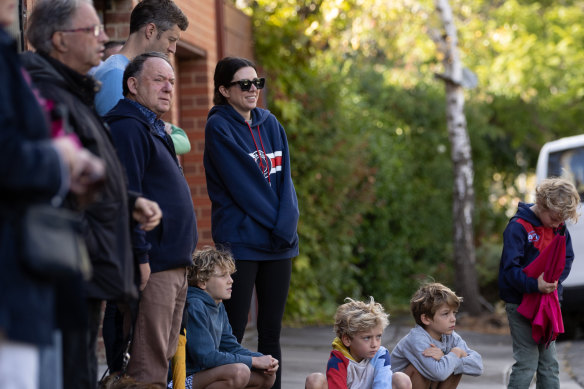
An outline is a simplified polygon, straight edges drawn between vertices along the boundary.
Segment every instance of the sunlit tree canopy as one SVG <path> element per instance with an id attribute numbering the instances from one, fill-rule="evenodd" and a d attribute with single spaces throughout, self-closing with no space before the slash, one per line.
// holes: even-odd
<path id="1" fill-rule="evenodd" d="M 446 126 L 444 89 L 436 74 L 442 72 L 440 52 L 432 38 L 442 28 L 431 0 L 332 0 L 308 1 L 258 0 L 237 5 L 252 17 L 257 63 L 268 78 L 268 108 L 282 121 L 290 141 L 293 173 L 301 210 L 300 226 L 301 254 L 295 260 L 287 316 L 288 320 L 328 320 L 335 306 L 346 296 L 358 297 L 371 295 L 387 304 L 390 310 L 406 307 L 409 296 L 420 281 L 429 277 L 452 284 L 452 170 Z M 502 233 L 509 208 L 527 195 L 525 187 L 517 187 L 518 179 L 533 172 L 539 148 L 547 141 L 582 132 L 584 76 L 580 66 L 584 61 L 584 1 L 472 0 L 452 0 L 462 63 L 478 77 L 478 87 L 466 91 L 466 111 L 475 167 L 475 231 L 479 277 L 483 291 L 495 288 Z"/>

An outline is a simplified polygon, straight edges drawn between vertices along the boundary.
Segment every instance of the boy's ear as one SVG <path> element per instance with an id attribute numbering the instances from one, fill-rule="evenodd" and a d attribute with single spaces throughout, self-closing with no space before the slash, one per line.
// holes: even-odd
<path id="1" fill-rule="evenodd" d="M 203 290 L 206 290 L 206 282 L 204 281 L 200 281 L 198 282 L 197 283 L 197 287 Z"/>
<path id="2" fill-rule="evenodd" d="M 351 343 L 351 337 L 349 335 L 345 334 L 344 333 L 341 337 L 341 340 L 345 347 L 349 348 Z"/>
<path id="3" fill-rule="evenodd" d="M 420 318 L 421 318 L 422 323 L 427 326 L 428 325 L 430 325 L 432 321 L 433 320 L 426 315 L 427 314 L 422 314 Z"/>

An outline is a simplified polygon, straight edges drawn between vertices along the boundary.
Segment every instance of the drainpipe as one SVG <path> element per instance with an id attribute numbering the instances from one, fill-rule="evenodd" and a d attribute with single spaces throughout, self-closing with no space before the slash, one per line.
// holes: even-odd
<path id="1" fill-rule="evenodd" d="M 216 30 L 217 42 L 216 40 L 217 48 L 217 60 L 223 59 L 224 55 L 224 48 L 225 44 L 224 43 L 224 5 L 223 0 L 215 0 L 216 16 Z"/>

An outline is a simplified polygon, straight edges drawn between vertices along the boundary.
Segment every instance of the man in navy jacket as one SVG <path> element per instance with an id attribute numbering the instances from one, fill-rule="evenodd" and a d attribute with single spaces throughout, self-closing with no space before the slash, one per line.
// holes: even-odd
<path id="1" fill-rule="evenodd" d="M 171 108 L 175 76 L 173 68 L 164 54 L 152 52 L 137 56 L 125 70 L 123 80 L 124 97 L 104 118 L 111 128 L 112 136 L 120 158 L 127 172 L 130 189 L 137 191 L 159 203 L 164 218 L 157 228 L 148 232 L 138 229 L 133 230 L 134 255 L 138 258 L 142 280 L 141 287 L 142 293 L 135 328 L 128 374 L 140 381 L 154 383 L 165 387 L 169 360 L 176 350 L 187 290 L 186 267 L 192 263 L 192 255 L 197 242 L 196 220 L 189 188 L 176 158 L 173 142 L 164 129 L 164 122 L 159 118 Z"/>

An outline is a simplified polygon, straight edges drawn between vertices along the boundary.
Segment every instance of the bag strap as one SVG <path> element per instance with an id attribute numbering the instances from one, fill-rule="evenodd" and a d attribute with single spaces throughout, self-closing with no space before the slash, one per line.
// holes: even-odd
<path id="1" fill-rule="evenodd" d="M 133 341 L 134 329 L 137 319 L 139 304 L 139 298 L 136 302 L 128 304 L 131 318 L 131 326 L 124 342 L 124 347 L 117 351 L 117 352 L 112 363 L 117 361 L 122 357 L 122 366 L 120 371 L 116 373 L 116 375 L 113 379 L 114 382 L 126 375 L 129 362 L 131 358 L 131 352 L 130 354 L 131 346 Z M 108 363 L 108 366 L 104 372 L 98 383 L 98 388 L 105 387 L 105 381 L 111 371 Z"/>

